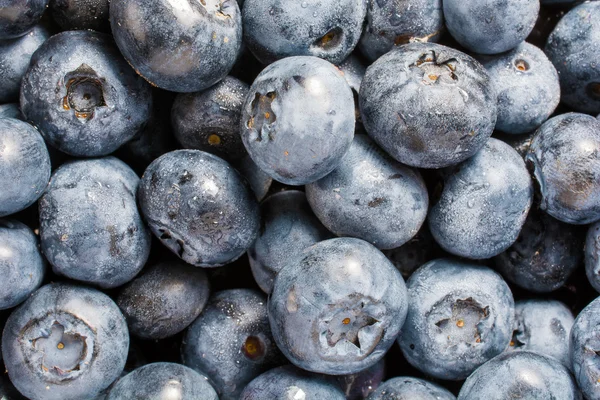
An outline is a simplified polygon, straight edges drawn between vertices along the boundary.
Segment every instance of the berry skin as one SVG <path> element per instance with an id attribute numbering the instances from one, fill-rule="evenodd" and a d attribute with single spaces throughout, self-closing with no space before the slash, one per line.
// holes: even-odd
<path id="1" fill-rule="evenodd" d="M 541 198 L 540 208 L 558 220 L 571 224 L 588 224 L 600 220 L 600 121 L 588 115 L 573 113 L 565 113 L 552 118 L 542 125 L 536 132 L 526 156 L 526 161 L 533 169 L 534 176 L 539 186 Z"/>
<path id="2" fill-rule="evenodd" d="M 42 287 L 10 315 L 3 332 L 2 340 L 3 358 L 11 381 L 23 395 L 33 400 L 75 400 L 91 398 L 97 395 L 119 377 L 124 368 L 129 346 L 129 337 L 126 322 L 115 303 L 106 295 L 97 290 L 65 283 L 53 283 Z"/>
<path id="3" fill-rule="evenodd" d="M 280 59 L 293 56 L 313 56 L 322 58 L 333 63 L 340 63 L 349 56 L 359 40 L 366 13 L 366 2 L 362 0 L 305 0 L 301 1 L 291 0 L 245 0 L 243 8 L 244 42 L 259 61 L 268 64 Z"/>
<path id="4" fill-rule="evenodd" d="M 16 306 L 22 302 L 41 285 L 46 267 L 46 263 L 41 254 L 39 248 L 38 240 L 34 233 L 25 225 L 15 220 L 5 219 L 0 219 L 0 275 L 2 279 L 0 283 L 0 310 L 8 309 Z"/>
<path id="5" fill-rule="evenodd" d="M 323 224 L 332 232 L 338 236 L 356 237 L 367 241 L 381 249 L 397 248 L 417 234 L 426 217 L 429 204 L 425 183 L 419 173 L 395 161 L 385 153 L 366 135 L 355 135 L 352 145 L 337 168 L 333 172 L 313 183 L 306 185 L 306 194 L 312 209 Z"/>
<path id="6" fill-rule="evenodd" d="M 30 31 L 40 20 L 48 4 L 49 0 L 3 0 L 0 4 L 0 40 L 13 39 L 24 35 Z"/>
<path id="7" fill-rule="evenodd" d="M 2 189 L 0 193 L 0 217 L 6 216 L 21 211 L 35 202 L 42 194 L 46 188 L 50 179 L 51 167 L 49 153 L 43 139 L 35 128 L 29 124 L 13 118 L 0 118 L 0 185 Z"/>
<path id="8" fill-rule="evenodd" d="M 445 177 L 442 194 L 438 202 L 434 204 L 428 216 L 430 230 L 434 238 L 443 249 L 458 256 L 476 259 L 483 259 L 492 257 L 503 252 L 515 242 L 524 223 L 533 200 L 533 184 L 528 171 L 520 155 L 507 144 L 492 137 L 475 156 L 454 167 L 450 167 L 442 172 Z"/>
<path id="9" fill-rule="evenodd" d="M 224 78 L 232 68 L 241 47 L 242 35 L 241 13 L 237 2 L 233 0 L 176 1 L 168 0 L 110 0 L 110 20 L 113 37 L 124 57 L 140 75 L 153 85 L 174 92 L 197 92 L 208 88 Z"/>
<path id="10" fill-rule="evenodd" d="M 295 365 L 305 370 L 333 375 L 344 375 L 356 373 L 377 363 L 393 344 L 405 319 L 407 307 L 406 287 L 400 274 L 378 249 L 363 240 L 352 238 L 336 238 L 323 241 L 305 249 L 301 256 L 293 259 L 278 273 L 269 301 L 269 318 L 275 340 L 286 357 Z"/>
<path id="11" fill-rule="evenodd" d="M 110 391 L 105 400 L 143 400 L 178 399 L 219 400 L 216 392 L 204 376 L 189 368 L 179 364 L 163 362 L 148 364 L 136 369 L 119 380 Z"/>
<path id="12" fill-rule="evenodd" d="M 252 84 L 243 106 L 240 131 L 244 145 L 255 163 L 265 172 L 276 180 L 289 185 L 301 185 L 313 182 L 328 174 L 338 166 L 351 144 L 355 125 L 354 102 L 351 89 L 337 68 L 330 63 L 319 58 L 306 56 L 287 57 L 270 65 L 261 72 Z"/>
<path id="13" fill-rule="evenodd" d="M 500 355 L 478 368 L 464 383 L 458 396 L 458 400 L 503 400 L 517 398 L 536 400 L 556 399 L 567 400 L 581 400 L 581 395 L 568 369 L 554 358 L 537 353 L 526 351 L 519 351 Z"/>
<path id="14" fill-rule="evenodd" d="M 524 41 L 533 29 L 540 9 L 539 0 L 443 0 L 443 9 L 446 26 L 456 41 L 472 52 L 483 54 L 496 54 L 505 52 L 514 48 Z"/>
<path id="15" fill-rule="evenodd" d="M 456 164 L 472 156 L 484 146 L 495 126 L 497 114 L 497 95 L 487 72 L 481 64 L 471 57 L 457 50 L 434 43 L 413 43 L 397 47 L 378 59 L 368 68 L 361 84 L 359 99 L 361 117 L 366 131 L 388 154 L 401 163 L 420 168 L 439 168 Z"/>
<path id="16" fill-rule="evenodd" d="M 260 221 L 259 208 L 254 195 L 236 170 L 219 157 L 197 150 L 177 150 L 165 154 L 154 161 L 146 170 L 140 182 L 138 193 L 140 208 L 152 231 L 169 249 L 187 263 L 202 267 L 218 267 L 233 261 L 243 255 L 250 247 L 258 232 Z"/>
<path id="17" fill-rule="evenodd" d="M 21 85 L 20 104 L 24 116 L 38 128 L 47 142 L 62 152 L 79 157 L 91 157 L 107 155 L 131 139 L 144 127 L 151 113 L 152 95 L 149 85 L 134 73 L 119 53 L 110 36 L 92 31 L 66 31 L 51 37 L 35 52 Z"/>
<path id="18" fill-rule="evenodd" d="M 142 219 L 136 204 L 136 194 L 139 178 L 125 163 L 113 157 L 73 161 L 64 164 L 54 172 L 50 185 L 39 203 L 41 247 L 56 273 L 74 279 L 107 288 L 117 287 L 133 279 L 141 270 L 149 257 L 151 242 L 151 234 Z"/>
<path id="19" fill-rule="evenodd" d="M 510 341 L 514 317 L 514 302 L 512 294 L 508 286 L 497 273 L 486 267 L 449 259 L 438 259 L 424 265 L 412 274 L 407 283 L 409 300 L 407 317 L 398 341 L 405 357 L 410 364 L 429 375 L 440 379 L 453 380 L 463 380 L 482 364 L 507 349 Z"/>

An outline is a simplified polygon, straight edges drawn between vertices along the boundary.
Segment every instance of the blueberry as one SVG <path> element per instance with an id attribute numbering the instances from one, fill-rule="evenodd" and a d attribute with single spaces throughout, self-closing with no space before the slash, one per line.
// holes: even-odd
<path id="1" fill-rule="evenodd" d="M 240 400 L 289 399 L 313 399 L 342 400 L 347 399 L 332 378 L 304 371 L 292 366 L 285 366 L 273 369 L 259 376 L 249 383 L 241 394 Z"/>
<path id="2" fill-rule="evenodd" d="M 600 388 L 598 381 L 600 374 L 600 339 L 598 335 L 598 325 L 600 325 L 600 298 L 596 298 L 583 309 L 576 318 L 571 330 L 569 350 L 572 369 L 578 385 L 586 399 L 596 399 L 600 398 Z"/>
<path id="3" fill-rule="evenodd" d="M 491 137 L 479 153 L 456 167 L 450 167 L 445 170 L 444 185 L 440 200 L 433 206 L 429 214 L 429 227 L 435 239 L 444 250 L 460 256 L 475 259 L 489 258 L 503 252 L 515 242 L 524 223 L 533 199 L 533 184 L 524 162 L 520 155 L 507 144 Z"/>
<path id="4" fill-rule="evenodd" d="M 590 226 L 587 232 L 585 244 L 585 267 L 588 280 L 596 291 L 600 292 L 600 221 Z"/>
<path id="5" fill-rule="evenodd" d="M 408 44 L 411 39 L 422 38 L 435 42 L 439 37 L 444 25 L 443 21 L 442 0 L 394 0 L 390 1 L 368 0 L 367 23 L 359 44 L 360 51 L 369 59 L 373 61 L 389 51 L 396 45 Z"/>
<path id="6" fill-rule="evenodd" d="M 399 271 L 406 280 L 417 268 L 428 262 L 436 258 L 440 258 L 444 253 L 433 238 L 427 224 L 424 224 L 416 235 L 406 243 L 399 247 L 394 249 L 384 250 L 383 252 L 386 256 Z"/>
<path id="7" fill-rule="evenodd" d="M 265 64 L 290 56 L 312 56 L 319 57 L 334 63 L 340 63 L 350 54 L 359 41 L 366 12 L 366 2 L 362 0 L 305 0 L 301 1 L 291 0 L 246 0 L 243 7 L 244 42 L 256 57 Z"/>
<path id="8" fill-rule="evenodd" d="M 196 319 L 206 304 L 209 296 L 209 283 L 205 273 L 202 269 L 176 262 L 164 262 L 152 266 L 122 289 L 116 301 L 125 316 L 131 334 L 146 339 L 162 339 L 176 334 L 182 331 Z"/>
<path id="9" fill-rule="evenodd" d="M 545 52 L 556 68 L 559 74 L 562 92 L 561 100 L 567 105 L 577 111 L 596 114 L 600 111 L 600 2 L 592 1 L 579 5 L 567 13 L 558 23 L 549 37 L 545 48 Z"/>
<path id="10" fill-rule="evenodd" d="M 206 151 L 228 160 L 234 160 L 243 157 L 246 153 L 239 131 L 241 108 L 249 89 L 248 85 L 233 77 L 227 76 L 217 84 L 202 92 L 181 94 L 177 96 L 173 105 L 171 117 L 175 136 L 184 148 L 196 149 Z"/>
<path id="11" fill-rule="evenodd" d="M 50 160 L 47 148 L 40 134 L 30 125 L 17 119 L 7 118 L 0 118 L 0 188 L 0 217 L 12 214 L 22 210 L 34 203 L 42 194 L 49 182 L 51 170 Z"/>
<path id="12" fill-rule="evenodd" d="M 49 0 L 3 0 L 0 6 L 0 40 L 10 39 L 25 35 L 28 32 L 39 22 L 48 4 Z"/>
<path id="13" fill-rule="evenodd" d="M 429 375 L 442 379 L 453 380 L 463 380 L 482 364 L 501 353 L 508 347 L 512 332 L 514 313 L 514 302 L 512 294 L 508 286 L 497 273 L 486 267 L 448 259 L 438 259 L 424 265 L 411 275 L 407 283 L 409 300 L 407 318 L 398 341 L 405 357 L 410 364 Z"/>
<path id="14" fill-rule="evenodd" d="M 443 9 L 446 26 L 456 41 L 469 50 L 481 54 L 496 54 L 505 52 L 514 48 L 524 41 L 534 27 L 540 8 L 539 0 L 444 0 Z"/>
<path id="15" fill-rule="evenodd" d="M 123 55 L 138 73 L 155 86 L 174 92 L 197 92 L 212 86 L 226 76 L 233 66 L 241 46 L 242 33 L 241 14 L 236 0 L 209 0 L 187 1 L 157 0 L 111 0 L 110 5 L 110 21 L 113 35 L 117 44 Z"/>
<path id="16" fill-rule="evenodd" d="M 581 400 L 581 396 L 574 381 L 569 372 L 560 362 L 552 358 L 533 352 L 523 351 L 502 354 L 488 362 L 474 372 L 465 382 L 458 396 L 458 400 L 501 400 L 521 398 L 535 400 L 557 399 L 566 400 Z"/>
<path id="17" fill-rule="evenodd" d="M 24 117 L 23 117 L 19 108 L 19 104 L 17 103 L 7 103 L 9 104 L 4 104 L 0 105 L 0 118 L 12 118 L 22 120 L 24 120 Z"/>
<path id="18" fill-rule="evenodd" d="M 393 344 L 404 322 L 407 308 L 406 287 L 400 274 L 379 250 L 365 241 L 352 238 L 336 238 L 320 242 L 306 249 L 300 257 L 292 259 L 277 275 L 269 301 L 269 318 L 275 340 L 286 357 L 297 366 L 306 370 L 334 375 L 354 374 L 371 366 L 380 360 Z"/>
<path id="19" fill-rule="evenodd" d="M 332 232 L 339 236 L 348 236 L 361 238 L 381 249 L 397 248 L 415 236 L 426 218 L 429 203 L 427 190 L 420 173 L 402 165 L 387 155 L 367 135 L 355 135 L 354 141 L 338 167 L 331 173 L 316 182 L 306 185 L 306 195 L 312 209 L 323 224 Z"/>
<path id="20" fill-rule="evenodd" d="M 259 208 L 254 195 L 237 172 L 228 163 L 216 156 L 197 150 L 177 150 L 167 153 L 156 160 L 146 169 L 139 186 L 140 208 L 152 231 L 171 251 L 190 264 L 205 267 L 216 267 L 229 263 L 244 254 L 251 245 L 257 235 L 260 223 Z"/>
<path id="21" fill-rule="evenodd" d="M 55 171 L 47 191 L 39 201 L 41 246 L 44 253 L 56 273 L 74 279 L 108 288 L 119 286 L 133 279 L 143 267 L 150 253 L 151 234 L 143 222 L 136 205 L 136 190 L 140 178 L 124 163 L 112 157 L 98 159 L 73 161 L 65 164 Z"/>
<path id="22" fill-rule="evenodd" d="M 259 201 L 263 200 L 269 191 L 273 180 L 271 177 L 259 168 L 249 155 L 246 155 L 239 160 L 237 166 L 240 173 L 246 180 L 254 193 L 257 200 Z"/>
<path id="23" fill-rule="evenodd" d="M 204 372 L 212 379 L 221 399 L 237 399 L 244 388 L 251 380 L 269 369 L 282 364 L 284 360 L 272 337 L 267 314 L 267 298 L 261 293 L 248 289 L 233 289 L 215 293 L 199 317 L 190 326 L 183 341 L 182 354 L 184 364 L 198 371 Z"/>
<path id="24" fill-rule="evenodd" d="M 355 374 L 337 376 L 337 380 L 345 395 L 347 400 L 359 400 L 367 398 L 369 394 L 376 390 L 383 380 L 385 373 L 385 363 L 383 359 L 370 367 L 362 371 Z"/>
<path id="25" fill-rule="evenodd" d="M 146 123 L 149 117 L 152 101 L 150 86 L 136 75 L 122 58 L 109 36 L 91 31 L 67 31 L 56 35 L 47 40 L 33 55 L 30 66 L 23 79 L 21 89 L 21 109 L 26 118 L 38 127 L 44 137 L 51 145 L 68 154 L 81 157 L 105 155 L 111 153 L 135 135 Z"/>
<path id="26" fill-rule="evenodd" d="M 10 40 L 0 41 L 0 59 L 4 61 L 0 65 L 0 103 L 18 101 L 21 82 L 23 76 L 28 68 L 32 54 L 39 48 L 41 44 L 49 38 L 50 34 L 46 28 L 41 25 L 36 25 L 30 32 L 23 36 L 15 39 Z"/>
<path id="27" fill-rule="evenodd" d="M 313 214 L 304 193 L 296 190 L 289 190 L 271 195 L 261 204 L 261 210 L 262 224 L 258 237 L 248 252 L 250 266 L 256 282 L 265 293 L 270 294 L 272 290 L 274 280 L 278 272 L 288 264 L 290 260 L 301 255 L 304 249 L 332 236 Z"/>
<path id="28" fill-rule="evenodd" d="M 560 101 L 560 87 L 558 73 L 541 49 L 524 41 L 514 49 L 506 53 L 496 56 L 483 57 L 479 59 L 487 70 L 498 94 L 498 116 L 495 129 L 512 134 L 528 133 L 535 130 L 553 113 Z"/>
<path id="29" fill-rule="evenodd" d="M 45 270 L 45 262 L 39 250 L 37 237 L 27 226 L 15 220 L 0 219 L 0 274 L 2 278 L 0 285 L 0 309 L 6 309 L 14 307 L 22 302 L 41 285 Z"/>
<path id="30" fill-rule="evenodd" d="M 375 62 L 368 68 L 362 83 L 359 98 L 362 120 L 369 135 L 387 152 L 400 163 L 422 168 L 440 168 L 458 163 L 474 155 L 492 134 L 496 120 L 497 96 L 488 74 L 481 64 L 469 56 L 455 49 L 431 43 L 413 43 L 395 48 Z"/>
<path id="31" fill-rule="evenodd" d="M 109 0 L 50 0 L 50 8 L 51 14 L 54 20 L 64 30 L 73 30 L 80 29 L 99 30 L 104 31 L 108 27 L 109 7 Z"/>
<path id="32" fill-rule="evenodd" d="M 255 163 L 264 171 L 278 181 L 292 185 L 300 185 L 316 181 L 335 169 L 350 146 L 355 127 L 354 103 L 351 90 L 338 69 L 328 62 L 315 57 L 298 56 L 286 58 L 270 65 L 261 72 L 252 85 L 242 108 L 241 134 L 245 146 Z"/>
<path id="33" fill-rule="evenodd" d="M 568 113 L 554 117 L 542 125 L 536 132 L 526 157 L 527 163 L 531 165 L 541 193 L 541 209 L 563 222 L 573 224 L 586 224 L 594 222 L 600 219 L 600 121 L 588 115 L 573 113 Z"/>
<path id="34" fill-rule="evenodd" d="M 422 379 L 410 377 L 395 377 L 385 382 L 366 399 L 371 400 L 406 399 L 424 400 L 426 399 L 437 400 L 456 400 L 455 396 L 447 390 L 440 386 Z"/>
<path id="35" fill-rule="evenodd" d="M 530 299 L 515 302 L 515 324 L 512 337 L 508 351 L 531 351 L 553 357 L 570 369 L 569 344 L 570 333 L 574 322 L 573 313 L 562 303 L 555 300 L 540 300 Z"/>
<path id="36" fill-rule="evenodd" d="M 140 367 L 119 380 L 109 393 L 106 400 L 128 400 L 179 399 L 218 400 L 217 394 L 206 378 L 197 372 L 183 365 L 167 362 L 157 362 Z"/>
<path id="37" fill-rule="evenodd" d="M 37 291 L 9 317 L 2 336 L 3 357 L 11 381 L 23 395 L 34 400 L 62 400 L 91 398 L 109 386 L 123 371 L 129 347 L 129 337 L 126 322 L 115 303 L 106 295 L 97 290 L 63 283 L 54 283 L 42 287 Z"/>
<path id="38" fill-rule="evenodd" d="M 531 210 L 515 243 L 509 248 L 494 259 L 496 269 L 508 280 L 532 292 L 544 293 L 556 290 L 563 286 L 571 275 L 579 266 L 583 258 L 583 232 L 578 227 L 560 222 L 543 212 Z"/>

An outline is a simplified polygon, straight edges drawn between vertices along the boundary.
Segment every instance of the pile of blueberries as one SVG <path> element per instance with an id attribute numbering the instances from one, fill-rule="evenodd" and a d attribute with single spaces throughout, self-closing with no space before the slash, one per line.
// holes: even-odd
<path id="1" fill-rule="evenodd" d="M 339 400 L 419 400 L 600 399 L 600 157 L 600 1 L 537 0 L 109 0 L 0 0 L 0 399 L 67 400 Z"/>

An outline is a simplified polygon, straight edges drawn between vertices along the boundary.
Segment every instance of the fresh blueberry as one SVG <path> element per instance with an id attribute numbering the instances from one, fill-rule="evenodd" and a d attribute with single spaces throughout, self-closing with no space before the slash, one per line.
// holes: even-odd
<path id="1" fill-rule="evenodd" d="M 257 200 L 259 201 L 263 200 L 269 191 L 273 180 L 271 177 L 259 168 L 249 155 L 246 154 L 242 159 L 238 161 L 237 166 L 240 173 L 245 178 L 255 195 Z"/>
<path id="2" fill-rule="evenodd" d="M 555 300 L 540 300 L 530 299 L 515 302 L 515 323 L 511 342 L 508 351 L 531 351 L 553 357 L 570 369 L 569 344 L 570 333 L 574 322 L 573 313 L 562 303 Z"/>
<path id="3" fill-rule="evenodd" d="M 571 364 L 573 373 L 582 392 L 586 399 L 596 399 L 600 398 L 600 388 L 598 381 L 600 374 L 600 338 L 598 334 L 598 327 L 600 324 L 600 298 L 596 298 L 583 309 L 576 318 L 571 330 L 570 343 L 569 347 Z"/>
<path id="4" fill-rule="evenodd" d="M 315 57 L 298 56 L 286 58 L 271 64 L 260 73 L 252 85 L 242 108 L 241 134 L 245 146 L 253 160 L 261 169 L 280 182 L 292 185 L 301 185 L 318 180 L 336 168 L 349 148 L 353 137 L 355 122 L 354 103 L 351 89 L 337 68 L 328 62 Z"/>
<path id="5" fill-rule="evenodd" d="M 529 214 L 517 239 L 513 245 L 494 259 L 496 269 L 508 280 L 532 292 L 544 293 L 556 290 L 563 286 L 571 275 L 579 266 L 583 258 L 583 231 L 578 227 L 563 223 L 540 211 L 532 210 Z"/>
<path id="6" fill-rule="evenodd" d="M 424 265 L 411 275 L 407 283 L 409 300 L 407 318 L 398 341 L 405 357 L 410 364 L 429 375 L 442 379 L 453 380 L 463 380 L 482 364 L 501 353 L 508 347 L 511 337 L 514 315 L 514 300 L 509 287 L 499 275 L 489 268 L 450 259 L 438 259 Z"/>
<path id="7" fill-rule="evenodd" d="M 417 234 L 426 217 L 429 203 L 427 190 L 420 173 L 402 165 L 387 155 L 367 135 L 355 135 L 354 141 L 338 167 L 331 173 L 317 181 L 306 186 L 306 195 L 312 209 L 321 222 L 332 232 L 339 236 L 357 237 L 367 241 L 381 249 L 390 249 L 399 247 Z"/>
<path id="8" fill-rule="evenodd" d="M 397 248 L 383 251 L 386 256 L 399 271 L 406 280 L 417 268 L 430 261 L 442 257 L 444 253 L 434 239 L 427 224 L 424 224 L 416 235 L 406 243 Z"/>
<path id="9" fill-rule="evenodd" d="M 319 57 L 334 63 L 340 63 L 350 54 L 359 41 L 366 12 L 366 2 L 362 0 L 305 0 L 301 1 L 291 0 L 246 0 L 243 7 L 244 42 L 256 57 L 265 64 L 290 56 L 312 56 Z"/>
<path id="10" fill-rule="evenodd" d="M 362 371 L 355 374 L 337 376 L 337 380 L 345 395 L 347 400 L 361 400 L 366 398 L 379 387 L 385 375 L 385 363 L 383 359 L 370 367 Z"/>
<path id="11" fill-rule="evenodd" d="M 385 382 L 366 399 L 369 400 L 407 399 L 418 400 L 456 400 L 456 397 L 450 392 L 444 388 L 438 385 L 425 380 L 411 377 L 395 377 Z"/>
<path id="12" fill-rule="evenodd" d="M 283 268 L 294 258 L 300 256 L 304 249 L 332 236 L 315 216 L 311 209 L 304 193 L 296 190 L 289 190 L 270 195 L 261 205 L 262 224 L 258 237 L 248 252 L 250 266 L 256 282 L 265 293 L 270 294 L 272 290 L 274 280 L 278 272 Z"/>
<path id="13" fill-rule="evenodd" d="M 226 76 L 233 66 L 241 46 L 242 36 L 241 12 L 236 0 L 211 0 L 189 1 L 157 0 L 111 0 L 110 5 L 110 20 L 113 36 L 123 55 L 138 73 L 155 86 L 174 92 L 197 92 L 212 86 Z"/>
<path id="14" fill-rule="evenodd" d="M 269 369 L 282 364 L 284 360 L 272 337 L 267 314 L 267 298 L 261 293 L 248 289 L 235 289 L 218 292 L 211 296 L 205 309 L 189 328 L 183 341 L 182 354 L 184 364 L 198 371 L 205 373 L 213 381 L 221 400 L 238 399 L 241 392 L 250 381 Z"/>
<path id="15" fill-rule="evenodd" d="M 237 171 L 226 162 L 218 157 L 198 150 L 178 150 L 167 153 L 156 160 L 146 169 L 139 186 L 140 208 L 154 234 L 174 253 L 190 264 L 205 267 L 218 267 L 237 259 L 247 251 L 257 235 L 260 223 L 259 207 L 254 196 Z"/>
<path id="16" fill-rule="evenodd" d="M 380 360 L 393 344 L 405 320 L 407 307 L 406 287 L 400 274 L 381 252 L 367 242 L 352 238 L 336 238 L 323 241 L 305 249 L 300 257 L 292 259 L 277 275 L 269 301 L 269 318 L 275 340 L 286 357 L 297 366 L 306 370 L 334 375 L 354 374 L 371 366 Z"/>
<path id="17" fill-rule="evenodd" d="M 9 104 L 4 104 L 0 105 L 0 118 L 11 118 L 15 119 L 24 120 L 24 118 L 21 113 L 18 103 L 7 103 Z"/>
<path id="18" fill-rule="evenodd" d="M 36 25 L 30 32 L 23 36 L 15 39 L 0 41 L 0 60 L 3 60 L 0 64 L 0 103 L 18 101 L 21 82 L 23 76 L 26 72 L 29 65 L 32 54 L 39 48 L 41 44 L 49 38 L 50 34 L 46 28 L 41 25 Z"/>
<path id="19" fill-rule="evenodd" d="M 489 76 L 484 67 L 471 57 L 457 50 L 433 43 L 414 43 L 397 47 L 381 57 L 368 68 L 362 83 L 359 98 L 362 120 L 369 135 L 387 152 L 400 163 L 422 168 L 440 168 L 458 163 L 474 155 L 485 143 L 492 133 L 496 122 L 497 97 Z"/>
<path id="20" fill-rule="evenodd" d="M 31 30 L 40 20 L 48 4 L 49 0 L 2 0 L 0 3 L 0 40 L 10 39 L 22 36 Z"/>
<path id="21" fill-rule="evenodd" d="M 373 61 L 389 51 L 396 45 L 408 44 L 411 39 L 422 38 L 432 41 L 437 41 L 443 28 L 442 0 L 394 0 L 390 1 L 368 0 L 367 23 L 359 44 L 360 51 L 369 59 Z"/>
<path id="22" fill-rule="evenodd" d="M 227 76 L 217 84 L 202 92 L 181 94 L 177 96 L 173 105 L 171 117 L 175 136 L 184 148 L 203 150 L 216 155 L 230 161 L 241 158 L 246 152 L 239 133 L 239 129 L 241 109 L 249 89 L 248 85 L 233 77 Z"/>
<path id="23" fill-rule="evenodd" d="M 540 8 L 539 0 L 444 0 L 443 9 L 446 26 L 456 41 L 469 50 L 481 54 L 496 54 L 505 52 L 514 48 L 524 41 L 534 27 Z"/>
<path id="24" fill-rule="evenodd" d="M 506 353 L 496 357 L 479 368 L 464 382 L 457 400 L 495 400 L 518 399 L 543 400 L 553 399 L 570 400 L 581 400 L 581 395 L 568 369 L 555 359 L 541 354 L 526 351 Z"/>
<path id="25" fill-rule="evenodd" d="M 214 389 L 206 379 L 199 373 L 183 365 L 167 362 L 157 362 L 140 367 L 119 380 L 110 391 L 106 400 L 174 400 L 178 399 L 215 400 L 220 400 Z"/>
<path id="26" fill-rule="evenodd" d="M 108 29 L 109 6 L 109 0 L 50 0 L 49 8 L 54 21 L 64 30 L 88 29 L 91 30 L 104 31 Z"/>
<path id="27" fill-rule="evenodd" d="M 588 115 L 573 113 L 568 113 L 554 117 L 542 125 L 536 132 L 526 157 L 526 162 L 533 167 L 535 177 L 541 193 L 541 209 L 563 222 L 573 224 L 586 224 L 594 222 L 600 219 L 600 121 Z"/>
<path id="28" fill-rule="evenodd" d="M 562 92 L 561 100 L 570 107 L 577 111 L 596 114 L 600 111 L 600 2 L 592 1 L 579 5 L 568 12 L 558 23 L 549 37 L 545 48 L 545 52 L 556 68 L 559 74 Z"/>
<path id="29" fill-rule="evenodd" d="M 503 141 L 508 144 L 519 153 L 524 160 L 528 151 L 534 136 L 534 132 L 523 134 L 507 134 L 497 131 L 494 136 L 498 139 Z"/>
<path id="30" fill-rule="evenodd" d="M 21 89 L 21 109 L 26 118 L 38 127 L 45 139 L 54 147 L 72 156 L 97 156 L 109 154 L 133 137 L 146 123 L 150 114 L 152 99 L 150 86 L 135 74 L 123 59 L 109 36 L 91 31 L 66 31 L 51 37 L 33 55 L 30 66 L 23 79 Z"/>
<path id="31" fill-rule="evenodd" d="M 37 237 L 27 226 L 15 220 L 0 219 L 0 275 L 2 279 L 0 283 L 0 309 L 6 309 L 14 307 L 22 302 L 41 285 L 45 270 L 45 262 L 39 250 Z"/>
<path id="32" fill-rule="evenodd" d="M 600 292 L 600 222 L 597 222 L 589 227 L 587 232 L 585 244 L 585 267 L 588 280 L 596 291 Z"/>
<path id="33" fill-rule="evenodd" d="M 554 112 L 560 101 L 560 87 L 558 73 L 541 49 L 531 44 L 524 42 L 512 50 L 501 55 L 483 57 L 479 59 L 487 70 L 498 95 L 498 116 L 496 124 L 496 129 L 506 133 L 517 134 L 532 132 L 540 126 Z"/>
<path id="34" fill-rule="evenodd" d="M 474 259 L 490 258 L 503 252 L 515 242 L 524 223 L 533 200 L 533 184 L 522 157 L 509 145 L 492 137 L 475 156 L 457 166 L 447 168 L 444 172 L 445 176 L 443 191 L 439 200 L 432 208 L 428 216 L 431 233 L 443 249 L 453 254 Z"/>
<path id="35" fill-rule="evenodd" d="M 302 399 L 345 400 L 346 398 L 338 386 L 333 379 L 329 377 L 308 372 L 289 365 L 273 369 L 259 376 L 249 383 L 241 394 L 240 400 L 263 400 L 268 399 L 277 400 Z"/>
<path id="36" fill-rule="evenodd" d="M 0 188 L 0 217 L 12 214 L 22 210 L 34 203 L 42 194 L 49 182 L 51 170 L 49 154 L 44 141 L 36 129 L 30 125 L 17 119 L 7 118 L 0 118 Z"/>
<path id="37" fill-rule="evenodd" d="M 93 397 L 106 388 L 120 375 L 124 368 L 129 346 L 129 337 L 126 322 L 115 303 L 106 295 L 97 290 L 63 283 L 54 283 L 42 287 L 37 291 L 9 317 L 2 336 L 3 357 L 11 381 L 23 395 L 33 400 L 78 400 Z"/>
<path id="38" fill-rule="evenodd" d="M 146 339 L 163 339 L 182 331 L 196 319 L 208 301 L 209 291 L 209 282 L 203 269 L 197 268 L 177 262 L 165 262 L 154 265 L 123 288 L 118 297 L 117 302 L 125 317 L 131 334 Z"/>
<path id="39" fill-rule="evenodd" d="M 139 178 L 126 164 L 113 157 L 75 161 L 64 164 L 53 173 L 49 187 L 39 202 L 41 247 L 56 273 L 70 278 L 108 288 L 119 286 L 133 279 L 143 267 L 150 253 L 151 235 L 141 218 L 136 205 L 136 192 Z"/>

